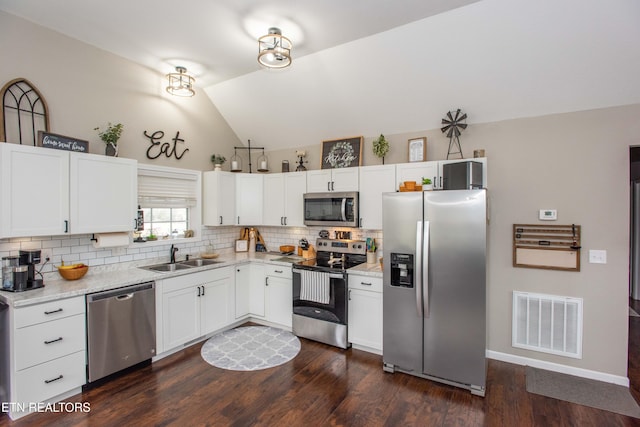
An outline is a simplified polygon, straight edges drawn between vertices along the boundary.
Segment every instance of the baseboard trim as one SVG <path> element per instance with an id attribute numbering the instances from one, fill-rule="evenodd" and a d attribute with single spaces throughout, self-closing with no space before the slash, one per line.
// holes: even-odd
<path id="1" fill-rule="evenodd" d="M 519 365 L 530 366 L 541 369 L 587 378 L 629 387 L 629 378 L 600 372 L 558 364 L 510 354 L 487 350 L 486 357 L 492 359 L 502 361 Z"/>

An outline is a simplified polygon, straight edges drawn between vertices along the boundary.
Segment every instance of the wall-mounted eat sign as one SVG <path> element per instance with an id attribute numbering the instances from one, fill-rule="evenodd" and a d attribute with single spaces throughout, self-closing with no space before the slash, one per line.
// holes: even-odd
<path id="1" fill-rule="evenodd" d="M 178 142 L 184 143 L 185 141 L 179 137 L 179 131 L 177 132 L 175 137 L 170 140 L 173 142 L 162 142 L 161 139 L 164 138 L 164 132 L 159 130 L 150 134 L 146 131 L 144 131 L 144 136 L 150 140 L 150 145 L 147 150 L 146 153 L 147 158 L 152 159 L 156 159 L 163 154 L 169 158 L 173 156 L 179 161 L 189 149 L 185 148 L 178 154 Z"/>

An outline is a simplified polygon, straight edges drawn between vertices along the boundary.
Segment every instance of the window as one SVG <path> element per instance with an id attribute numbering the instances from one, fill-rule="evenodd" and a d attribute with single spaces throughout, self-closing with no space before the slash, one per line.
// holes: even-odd
<path id="1" fill-rule="evenodd" d="M 146 238 L 151 234 L 161 237 L 167 236 L 175 238 L 178 237 L 184 237 L 185 230 L 189 229 L 189 208 L 142 208 L 144 220 L 144 229 L 141 236 Z"/>

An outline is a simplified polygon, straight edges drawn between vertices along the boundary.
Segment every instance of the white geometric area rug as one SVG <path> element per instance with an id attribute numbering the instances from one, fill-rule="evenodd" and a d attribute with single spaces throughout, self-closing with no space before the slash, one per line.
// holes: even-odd
<path id="1" fill-rule="evenodd" d="M 283 364 L 294 358 L 300 352 L 301 344 L 297 337 L 291 333 L 277 328 L 262 326 L 247 326 L 229 330 L 216 335 L 207 340 L 201 350 L 201 355 L 206 362 L 216 367 L 229 370 L 242 371 L 251 371 L 265 369 Z"/>

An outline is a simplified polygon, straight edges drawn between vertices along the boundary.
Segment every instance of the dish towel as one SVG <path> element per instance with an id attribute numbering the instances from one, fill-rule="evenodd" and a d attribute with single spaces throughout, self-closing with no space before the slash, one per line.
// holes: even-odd
<path id="1" fill-rule="evenodd" d="M 322 304 L 328 304 L 330 300 L 330 279 L 329 274 L 325 272 L 306 270 L 301 270 L 301 288 L 300 299 L 315 302 Z"/>

